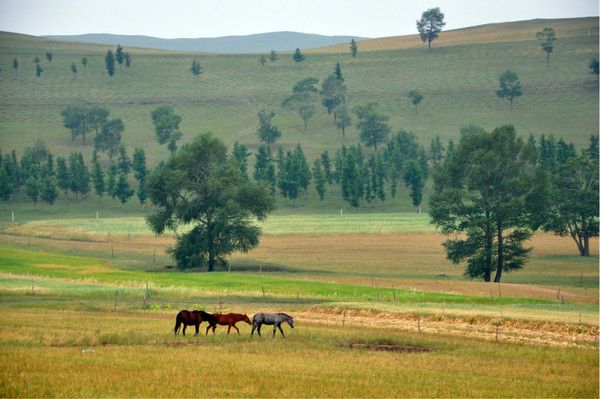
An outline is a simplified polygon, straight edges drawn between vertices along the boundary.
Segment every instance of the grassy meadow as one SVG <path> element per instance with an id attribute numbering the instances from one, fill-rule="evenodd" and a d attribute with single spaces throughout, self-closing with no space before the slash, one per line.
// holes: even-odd
<path id="1" fill-rule="evenodd" d="M 402 186 L 396 200 L 351 211 L 334 193 L 322 204 L 313 193 L 293 204 L 278 198 L 278 209 L 263 222 L 260 245 L 250 252 L 231 254 L 229 267 L 210 273 L 176 270 L 166 250 L 175 243 L 173 231 L 157 238 L 144 223 L 150 209 L 132 201 L 124 205 L 91 195 L 84 201 L 62 197 L 54 206 L 17 201 L 0 203 L 0 397 L 460 397 L 598 397 L 599 279 L 598 240 L 592 240 L 591 258 L 579 257 L 572 239 L 537 232 L 530 241 L 532 256 L 522 270 L 504 274 L 501 285 L 465 279 L 462 267 L 448 262 L 442 244 L 446 238 L 434 229 L 427 213 L 416 214 Z M 326 112 L 319 110 L 304 133 L 301 119 L 278 107 L 295 82 L 311 75 L 322 79 L 341 62 L 352 106 L 375 100 L 391 118 L 391 126 L 414 131 L 424 145 L 437 134 L 444 140 L 459 138 L 459 128 L 473 122 L 489 129 L 511 122 L 521 134 L 553 134 L 585 147 L 591 134 L 598 134 L 598 79 L 587 72 L 588 59 L 598 55 L 598 18 L 552 21 L 533 21 L 494 25 L 443 33 L 430 52 L 409 37 L 360 42 L 356 60 L 338 47 L 306 51 L 307 61 L 297 66 L 286 53 L 275 64 L 259 65 L 257 55 L 214 55 L 131 49 L 133 67 L 119 69 L 112 79 L 105 74 L 103 59 L 107 46 L 57 42 L 0 32 L 0 149 L 21 151 L 40 137 L 56 155 L 82 150 L 89 161 L 93 146 L 71 141 L 58 113 L 71 104 L 102 104 L 127 125 L 123 138 L 128 147 L 143 146 L 151 166 L 167 157 L 167 150 L 157 144 L 149 114 L 158 105 L 172 105 L 183 118 L 184 143 L 203 131 L 211 131 L 230 145 L 237 140 L 256 150 L 256 112 L 263 108 L 276 110 L 275 124 L 284 132 L 280 143 L 288 148 L 300 142 L 310 158 L 358 141 L 355 129 L 350 127 L 344 142 Z M 192 327 L 186 337 L 172 335 L 175 316 L 180 309 L 203 309 L 210 312 L 287 312 L 295 317 L 296 329 L 284 325 L 285 339 L 265 326 L 262 337 L 250 337 L 250 326 L 241 323 L 239 336 L 219 327 L 216 335 L 194 336 Z M 510 67 L 520 75 L 524 93 L 512 110 L 495 95 L 498 75 Z M 558 38 L 549 69 L 534 35 L 548 24 L 555 27 Z M 425 95 L 416 116 L 406 94 L 413 87 Z M 73 76 L 68 67 L 85 55 L 90 64 Z M 205 72 L 196 78 L 188 70 L 193 58 L 199 59 Z M 42 57 L 43 77 L 35 78 L 32 58 Z M 15 55 L 21 63 L 17 73 L 10 66 Z M 55 54 L 50 64 L 43 56 L 47 50 Z"/>
<path id="2" fill-rule="evenodd" d="M 335 63 L 339 61 L 346 77 L 350 107 L 375 100 L 391 118 L 390 123 L 394 130 L 402 128 L 415 132 L 424 145 L 437 134 L 445 141 L 458 138 L 461 127 L 474 123 L 489 129 L 508 123 L 514 124 L 520 134 L 553 134 L 582 146 L 586 145 L 590 135 L 598 133 L 598 80 L 588 72 L 587 65 L 591 58 L 598 55 L 598 20 L 593 18 L 566 20 L 556 25 L 557 40 L 549 69 L 545 65 L 545 55 L 539 47 L 533 31 L 544 28 L 546 21 L 516 23 L 496 26 L 495 40 L 474 43 L 467 41 L 437 46 L 429 53 L 424 47 L 398 49 L 393 47 L 371 48 L 367 41 L 355 60 L 347 53 L 307 53 L 306 62 L 294 66 L 290 55 L 282 54 L 277 63 L 260 66 L 257 55 L 226 55 L 183 53 L 128 48 L 133 59 L 131 68 L 119 67 L 112 79 L 106 74 L 103 57 L 108 47 L 59 42 L 0 32 L 0 147 L 4 151 L 15 149 L 20 152 L 38 138 L 44 140 L 53 152 L 61 154 L 83 149 L 89 158 L 92 146 L 83 147 L 80 139 L 72 142 L 59 114 L 67 106 L 80 103 L 99 104 L 109 107 L 112 117 L 122 117 L 126 127 L 123 140 L 129 147 L 143 146 L 152 165 L 167 157 L 167 151 L 155 140 L 150 111 L 160 105 L 172 105 L 182 117 L 183 143 L 202 132 L 211 131 L 230 145 L 237 140 L 253 149 L 257 147 L 256 131 L 258 110 L 265 108 L 277 111 L 274 122 L 283 132 L 280 144 L 287 148 L 300 142 L 310 159 L 325 149 L 335 151 L 343 142 L 347 145 L 358 141 L 355 128 L 351 127 L 344 142 L 334 126 L 331 116 L 321 108 L 311 120 L 309 131 L 305 132 L 300 118 L 280 108 L 280 104 L 297 81 L 312 76 L 322 79 L 333 72 Z M 518 72 L 523 86 L 523 96 L 515 101 L 513 112 L 509 112 L 508 103 L 495 96 L 499 75 L 508 68 Z M 417 89 L 425 95 L 417 116 L 407 96 L 410 89 Z M 188 71 L 194 57 L 201 62 L 204 73 L 197 78 Z M 36 55 L 43 59 L 44 72 L 41 78 L 35 78 L 33 59 Z M 18 73 L 13 70 L 11 64 L 14 57 L 21 59 Z M 77 63 L 80 70 L 74 77 L 69 68 L 72 62 Z M 53 51 L 54 59 L 48 63 L 43 56 L 46 51 Z M 85 69 L 78 62 L 84 55 L 90 62 Z M 511 32 L 523 32 L 518 39 Z M 438 42 L 445 40 L 443 32 Z M 461 37 L 470 37 L 464 31 Z"/>

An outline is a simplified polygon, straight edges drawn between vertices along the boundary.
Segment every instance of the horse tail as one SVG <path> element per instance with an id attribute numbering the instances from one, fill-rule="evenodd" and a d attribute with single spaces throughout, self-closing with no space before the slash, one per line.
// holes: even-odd
<path id="1" fill-rule="evenodd" d="M 178 313 L 176 317 L 176 321 L 174 329 L 174 333 L 177 334 L 181 326 L 182 321 L 181 320 L 181 313 Z"/>

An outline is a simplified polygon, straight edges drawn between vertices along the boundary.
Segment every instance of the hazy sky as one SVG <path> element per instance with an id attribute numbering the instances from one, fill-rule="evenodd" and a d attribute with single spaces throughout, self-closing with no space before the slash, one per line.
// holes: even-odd
<path id="1" fill-rule="evenodd" d="M 167 38 L 186 37 L 213 37 L 287 30 L 328 35 L 352 35 L 368 37 L 380 37 L 415 33 L 415 21 L 425 9 L 440 6 L 447 22 L 446 30 L 488 23 L 540 18 L 563 18 L 585 16 L 598 16 L 598 0 L 413 0 L 231 0 L 0 0 L 0 30 L 37 35 L 77 34 L 90 33 L 136 34 Z"/>

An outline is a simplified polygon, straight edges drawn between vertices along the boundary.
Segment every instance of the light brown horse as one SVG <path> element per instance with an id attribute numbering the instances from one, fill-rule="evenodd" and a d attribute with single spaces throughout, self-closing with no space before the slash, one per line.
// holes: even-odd
<path id="1" fill-rule="evenodd" d="M 232 326 L 240 335 L 239 329 L 234 325 L 238 322 L 242 321 L 250 325 L 251 323 L 247 315 L 243 314 L 230 313 L 224 314 L 215 313 L 211 315 L 216 319 L 216 324 L 212 324 L 207 327 L 206 334 L 212 326 L 213 334 L 215 333 L 216 325 L 217 324 L 225 326 L 226 324 L 228 327 L 227 334 L 229 334 Z"/>

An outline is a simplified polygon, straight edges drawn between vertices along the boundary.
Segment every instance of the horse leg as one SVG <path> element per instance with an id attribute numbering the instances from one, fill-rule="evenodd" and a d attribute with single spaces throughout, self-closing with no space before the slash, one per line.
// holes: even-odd
<path id="1" fill-rule="evenodd" d="M 235 328 L 238 334 L 239 335 L 240 335 L 240 331 L 239 330 L 236 326 L 235 324 L 231 325 L 234 327 L 232 328 Z"/>
<path id="2" fill-rule="evenodd" d="M 184 337 L 185 335 L 185 334 L 187 326 L 185 323 L 183 326 L 183 330 L 182 331 Z"/>
<path id="3" fill-rule="evenodd" d="M 257 332 L 258 330 L 258 335 L 261 336 L 261 330 L 262 324 L 259 324 L 258 327 Z"/>
<path id="4" fill-rule="evenodd" d="M 256 328 L 256 324 L 253 323 L 252 326 L 251 335 L 252 337 Z"/>
<path id="5" fill-rule="evenodd" d="M 198 335 L 199 331 L 199 329 L 200 323 L 199 323 L 195 325 L 195 335 Z"/>
<path id="6" fill-rule="evenodd" d="M 231 325 L 228 325 L 227 335 L 231 334 L 230 333 Z"/>
<path id="7" fill-rule="evenodd" d="M 211 325 L 209 324 L 206 329 L 206 334 L 204 335 L 208 335 L 208 332 L 211 327 Z"/>
<path id="8" fill-rule="evenodd" d="M 283 331 L 281 327 L 281 325 L 279 325 L 277 326 L 283 337 L 285 338 L 284 332 Z"/>
<path id="9" fill-rule="evenodd" d="M 278 325 L 279 324 L 275 323 L 274 322 L 273 333 L 272 337 L 274 338 L 274 336 L 275 336 Z"/>

